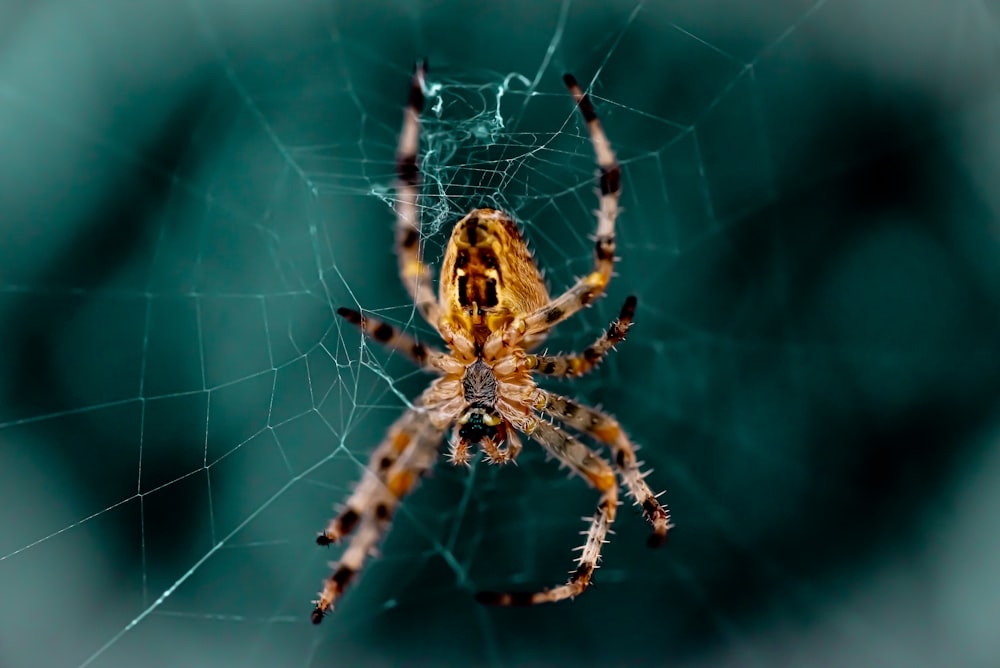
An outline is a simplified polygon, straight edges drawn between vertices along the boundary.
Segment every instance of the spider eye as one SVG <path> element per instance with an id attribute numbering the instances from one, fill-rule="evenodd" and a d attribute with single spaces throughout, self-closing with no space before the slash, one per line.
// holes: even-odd
<path id="1" fill-rule="evenodd" d="M 460 422 L 462 426 L 459 431 L 459 436 L 463 439 L 471 443 L 478 443 L 483 437 L 488 437 L 494 440 L 498 430 L 497 427 L 501 422 L 498 416 L 486 413 L 481 409 L 473 409 Z"/>

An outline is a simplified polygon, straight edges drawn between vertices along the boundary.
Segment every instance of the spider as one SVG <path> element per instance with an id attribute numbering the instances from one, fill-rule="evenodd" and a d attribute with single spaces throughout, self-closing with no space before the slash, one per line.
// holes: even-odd
<path id="1" fill-rule="evenodd" d="M 615 228 L 622 171 L 591 102 L 570 73 L 563 79 L 586 123 L 600 170 L 600 192 L 593 271 L 553 299 L 513 218 L 502 211 L 483 208 L 473 210 L 456 223 L 447 246 L 440 275 L 438 297 L 433 294 L 430 267 L 421 260 L 418 200 L 420 177 L 417 156 L 426 64 L 423 60 L 415 66 L 396 155 L 396 249 L 401 278 L 422 317 L 439 333 L 451 353 L 429 347 L 384 321 L 344 307 L 337 312 L 376 341 L 399 352 L 438 377 L 391 426 L 385 439 L 372 453 L 367 470 L 340 511 L 317 538 L 318 545 L 329 545 L 354 534 L 320 594 L 311 618 L 316 625 L 330 611 L 389 528 L 399 504 L 434 463 L 442 436 L 451 427 L 448 458 L 453 465 L 469 465 L 474 446 L 493 464 L 512 463 L 523 449 L 519 433 L 529 437 L 601 493 L 575 568 L 567 583 L 542 591 L 477 593 L 478 602 L 494 605 L 531 605 L 573 598 L 588 588 L 619 503 L 617 475 L 654 530 L 648 544 L 660 546 L 671 526 L 669 513 L 648 486 L 634 447 L 615 419 L 599 410 L 537 387 L 533 373 L 562 378 L 581 376 L 595 368 L 614 345 L 623 341 L 633 321 L 637 298 L 627 297 L 617 319 L 582 354 L 550 355 L 528 354 L 554 326 L 572 316 L 604 293 L 615 261 Z M 613 465 L 554 421 L 609 446 Z"/>

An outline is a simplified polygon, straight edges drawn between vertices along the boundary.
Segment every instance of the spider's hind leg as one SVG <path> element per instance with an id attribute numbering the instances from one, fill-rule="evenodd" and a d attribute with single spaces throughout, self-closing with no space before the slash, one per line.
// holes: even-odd
<path id="1" fill-rule="evenodd" d="M 599 208 L 597 212 L 597 228 L 595 234 L 594 263 L 592 272 L 579 280 L 570 288 L 537 310 L 518 319 L 505 336 L 505 342 L 509 344 L 525 337 L 547 330 L 581 310 L 602 295 L 611 279 L 615 259 L 616 245 L 616 221 L 619 211 L 622 176 L 621 168 L 588 93 L 583 91 L 574 77 L 568 73 L 564 77 L 564 83 L 576 102 L 587 128 L 600 172 L 599 181 Z"/>
<path id="2" fill-rule="evenodd" d="M 422 61 L 416 64 L 410 86 L 407 106 L 404 112 L 404 119 L 398 142 L 396 154 L 396 222 L 395 245 L 401 279 L 422 316 L 434 327 L 438 329 L 441 310 L 434 293 L 431 268 L 422 261 L 420 246 L 421 234 L 420 214 L 418 205 L 421 176 L 418 161 L 420 118 L 425 102 L 423 86 L 427 63 Z"/>

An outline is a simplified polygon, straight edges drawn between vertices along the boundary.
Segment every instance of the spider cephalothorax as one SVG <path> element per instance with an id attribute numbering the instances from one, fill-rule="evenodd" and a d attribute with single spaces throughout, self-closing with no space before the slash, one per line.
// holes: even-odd
<path id="1" fill-rule="evenodd" d="M 396 238 L 400 275 L 419 312 L 441 336 L 450 352 L 435 350 L 379 319 L 343 307 L 337 312 L 378 341 L 408 356 L 425 370 L 439 375 L 390 428 L 386 439 L 373 452 L 365 474 L 338 515 L 316 541 L 324 546 L 354 534 L 324 587 L 311 618 L 319 624 L 386 532 L 398 505 L 437 458 L 438 445 L 450 427 L 449 460 L 466 465 L 477 447 L 488 461 L 501 465 L 515 460 L 522 447 L 518 433 L 525 434 L 602 494 L 573 574 L 564 585 L 535 592 L 481 592 L 476 598 L 484 603 L 500 605 L 534 604 L 571 598 L 583 592 L 589 584 L 618 505 L 618 478 L 653 528 L 650 545 L 661 545 L 671 525 L 668 514 L 646 483 L 632 443 L 614 418 L 603 412 L 537 387 L 532 373 L 564 378 L 582 375 L 594 369 L 613 346 L 624 340 L 635 313 L 636 298 L 626 298 L 618 318 L 583 353 L 563 355 L 530 354 L 552 327 L 572 316 L 604 293 L 615 261 L 615 229 L 622 172 L 589 98 L 569 74 L 563 78 L 586 123 L 600 168 L 600 204 L 597 214 L 593 271 L 555 298 L 550 298 L 541 275 L 515 221 L 506 212 L 477 208 L 456 223 L 447 246 L 435 297 L 430 269 L 420 257 L 420 223 L 417 205 L 420 172 L 417 155 L 425 66 L 417 64 L 397 150 L 397 211 Z M 579 432 L 611 448 L 611 464 L 564 428 Z"/>
<path id="2" fill-rule="evenodd" d="M 468 406 L 456 421 L 457 440 L 452 441 L 452 460 L 456 463 L 468 463 L 468 456 L 456 460 L 456 453 L 467 453 L 468 445 L 478 445 L 485 439 L 498 446 L 505 441 L 507 431 L 502 417 L 497 413 L 496 404 L 498 397 L 498 382 L 491 367 L 481 358 L 476 358 L 474 362 L 466 367 L 462 380 L 463 396 Z"/>

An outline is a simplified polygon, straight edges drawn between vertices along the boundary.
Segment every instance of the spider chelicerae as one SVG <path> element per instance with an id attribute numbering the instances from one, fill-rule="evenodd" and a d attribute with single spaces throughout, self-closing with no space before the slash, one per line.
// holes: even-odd
<path id="1" fill-rule="evenodd" d="M 341 307 L 337 312 L 375 340 L 407 356 L 425 370 L 439 375 L 390 428 L 386 438 L 373 452 L 365 474 L 337 516 L 317 538 L 318 545 L 329 545 L 354 533 L 316 602 L 311 621 L 320 623 L 385 534 L 400 503 L 433 464 L 444 433 L 452 427 L 448 457 L 452 464 L 467 465 L 476 445 L 491 464 L 512 463 L 522 449 L 519 433 L 528 436 L 597 490 L 601 496 L 572 575 L 565 584 L 535 592 L 479 592 L 476 600 L 491 605 L 530 605 L 575 597 L 588 587 L 619 505 L 617 476 L 654 530 L 648 544 L 660 546 L 671 527 L 669 513 L 646 483 L 631 441 L 615 419 L 603 412 L 538 387 L 532 373 L 564 378 L 583 375 L 595 368 L 614 345 L 623 341 L 632 324 L 637 298 L 627 297 L 617 319 L 581 354 L 549 355 L 528 354 L 555 325 L 571 317 L 605 292 L 615 261 L 615 228 L 622 172 L 591 102 L 571 74 L 563 78 L 586 123 L 600 170 L 600 193 L 592 272 L 552 299 L 515 221 L 503 211 L 476 208 L 456 223 L 448 243 L 440 275 L 438 297 L 433 293 L 431 270 L 421 259 L 418 196 L 420 177 L 417 156 L 426 64 L 420 61 L 415 68 L 396 155 L 396 247 L 401 278 L 419 311 L 447 344 L 449 353 L 427 346 L 380 319 Z M 552 421 L 589 436 L 611 448 L 613 464 Z"/>

